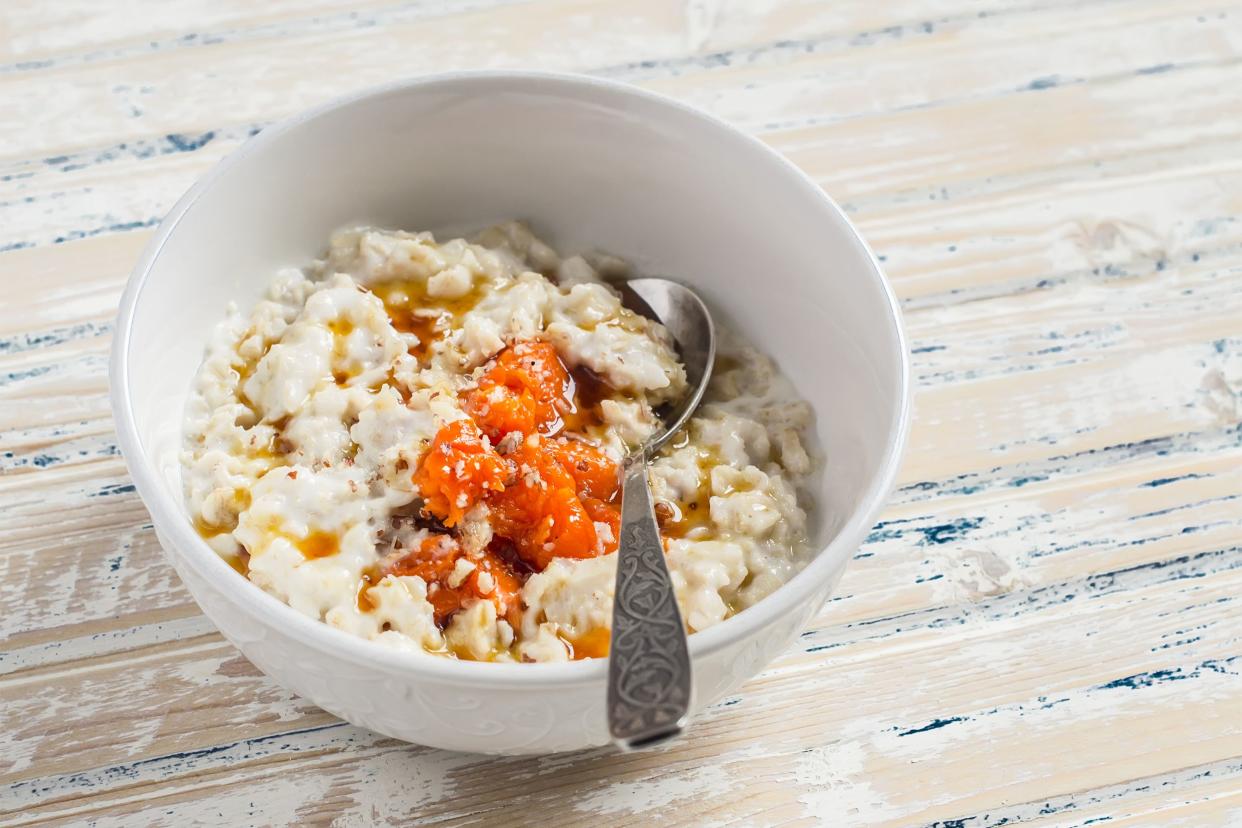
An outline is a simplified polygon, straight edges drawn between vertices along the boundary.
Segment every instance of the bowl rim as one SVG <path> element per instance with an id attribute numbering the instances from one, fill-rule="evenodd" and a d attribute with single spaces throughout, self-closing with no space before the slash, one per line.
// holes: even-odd
<path id="1" fill-rule="evenodd" d="M 899 362 L 897 403 L 888 423 L 891 438 L 858 506 L 836 534 L 793 578 L 753 606 L 688 638 L 692 662 L 751 636 L 806 600 L 847 561 L 878 516 L 894 486 L 909 435 L 911 415 L 910 358 L 899 303 L 879 261 L 839 205 L 801 169 L 758 138 L 713 115 L 668 96 L 621 82 L 575 73 L 532 70 L 465 70 L 421 75 L 354 91 L 296 114 L 268 127 L 220 160 L 179 199 L 160 224 L 132 269 L 120 301 L 109 363 L 109 392 L 120 448 L 139 496 L 149 511 L 161 541 L 170 540 L 169 558 L 189 566 L 208 584 L 238 575 L 194 530 L 139 439 L 130 393 L 129 360 L 133 323 L 144 286 L 161 251 L 191 207 L 240 160 L 272 144 L 307 123 L 362 100 L 430 88 L 517 82 L 544 93 L 559 90 L 635 99 L 698 120 L 725 140 L 736 142 L 774 162 L 794 186 L 810 192 L 838 222 L 869 266 L 887 301 L 889 335 L 896 340 Z M 308 646 L 361 666 L 417 674 L 419 678 L 446 684 L 487 684 L 503 686 L 602 684 L 607 672 L 607 658 L 532 664 L 473 662 L 420 652 L 394 649 L 332 627 L 297 611 L 244 578 L 235 590 L 220 590 L 270 626 Z"/>

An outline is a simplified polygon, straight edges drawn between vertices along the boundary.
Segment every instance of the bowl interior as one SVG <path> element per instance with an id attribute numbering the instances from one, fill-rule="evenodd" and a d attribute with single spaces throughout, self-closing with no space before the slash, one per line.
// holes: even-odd
<path id="1" fill-rule="evenodd" d="M 560 250 L 599 248 L 630 259 L 643 273 L 680 279 L 698 288 L 722 319 L 774 359 L 816 409 L 819 441 L 827 459 L 810 528 L 818 548 L 826 545 L 873 493 L 886 452 L 899 438 L 904 368 L 899 327 L 877 266 L 839 211 L 793 168 L 752 140 L 677 104 L 616 86 L 562 78 L 483 75 L 405 84 L 320 111 L 253 140 L 200 185 L 156 252 L 139 290 L 128 347 L 122 350 L 137 437 L 175 504 L 181 504 L 180 429 L 186 396 L 210 332 L 231 301 L 245 308 L 257 299 L 278 267 L 301 265 L 322 251 L 332 230 L 356 221 L 403 229 L 474 229 L 496 220 L 519 217 Z"/>

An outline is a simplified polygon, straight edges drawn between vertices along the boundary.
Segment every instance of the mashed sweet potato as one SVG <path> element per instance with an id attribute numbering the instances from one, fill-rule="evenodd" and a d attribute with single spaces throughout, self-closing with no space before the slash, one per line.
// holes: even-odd
<path id="1" fill-rule="evenodd" d="M 451 422 L 440 429 L 412 478 L 424 496 L 424 509 L 451 528 L 480 503 L 487 508 L 494 535 L 510 543 L 525 564 L 541 572 L 554 557 L 584 559 L 615 551 L 619 521 L 617 464 L 595 445 L 563 431 L 562 411 L 574 409 L 571 377 L 552 346 L 544 341 L 519 342 L 502 350 L 485 368 L 476 387 L 463 395 L 463 408 L 470 418 Z"/>

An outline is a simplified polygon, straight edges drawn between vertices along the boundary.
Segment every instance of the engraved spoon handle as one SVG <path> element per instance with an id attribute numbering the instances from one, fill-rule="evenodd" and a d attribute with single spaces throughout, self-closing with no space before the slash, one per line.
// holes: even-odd
<path id="1" fill-rule="evenodd" d="M 647 474 L 646 452 L 640 451 L 625 462 L 619 544 L 612 622 L 607 699 L 608 724 L 614 742 L 627 751 L 658 744 L 679 734 L 686 721 L 691 697 L 691 670 L 685 629 L 680 616 L 653 509 Z"/>

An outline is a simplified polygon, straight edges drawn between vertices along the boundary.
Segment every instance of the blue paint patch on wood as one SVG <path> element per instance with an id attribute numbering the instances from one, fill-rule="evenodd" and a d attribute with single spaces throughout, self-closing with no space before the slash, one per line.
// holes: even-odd
<path id="1" fill-rule="evenodd" d="M 923 726 L 900 732 L 896 735 L 902 737 L 922 733 L 938 729 L 959 722 L 965 721 L 966 717 L 949 717 L 947 718 L 938 718 Z"/>
<path id="2" fill-rule="evenodd" d="M 216 136 L 216 132 L 212 129 L 195 136 L 179 133 L 169 133 L 163 139 L 171 148 L 171 152 L 194 152 L 211 142 Z"/>
<path id="3" fill-rule="evenodd" d="M 1198 782 L 1214 779 L 1227 779 L 1242 776 L 1242 760 L 1230 759 L 1215 764 L 1203 765 L 1089 790 L 1077 791 L 1053 798 L 1015 804 L 990 812 L 956 817 L 925 824 L 924 828 L 994 828 L 1032 821 L 1049 816 L 1058 816 L 1058 825 L 1070 826 L 1074 811 L 1114 804 L 1125 814 L 1123 802 L 1133 796 L 1144 794 L 1154 790 L 1185 791 Z M 1102 814 L 1078 822 L 1079 827 L 1111 821 L 1112 815 Z"/>
<path id="4" fill-rule="evenodd" d="M 124 232 L 152 227 L 158 224 L 163 218 L 157 216 L 140 220 L 122 221 L 84 230 L 75 230 L 59 235 L 52 239 L 52 244 L 58 244 L 107 234 Z"/>
<path id="5" fill-rule="evenodd" d="M 63 451 L 54 454 L 46 451 L 31 455 L 18 456 L 15 452 L 7 451 L 0 454 L 0 473 L 31 466 L 41 469 L 68 463 L 86 458 L 94 459 L 119 456 L 119 449 L 115 443 L 108 443 L 92 451 L 79 449 L 75 451 Z"/>
<path id="6" fill-rule="evenodd" d="M 1170 514 L 1187 509 L 1191 509 L 1214 503 L 1230 502 L 1239 499 L 1242 495 L 1234 494 L 1211 498 L 1153 511 L 1130 516 L 1128 520 L 1133 521 L 1162 516 Z"/>
<path id="7" fill-rule="evenodd" d="M 1199 479 L 1211 477 L 1210 475 L 1195 473 L 1186 474 L 1172 477 L 1158 478 L 1139 484 L 1139 487 L 1156 488 L 1176 482 L 1191 479 Z"/>
<path id="8" fill-rule="evenodd" d="M 135 489 L 134 484 L 111 484 L 87 495 L 89 497 L 104 497 L 122 495 L 135 493 Z"/>
<path id="9" fill-rule="evenodd" d="M 1208 673 L 1234 676 L 1238 675 L 1233 665 L 1240 657 L 1207 660 L 1189 670 L 1178 667 L 1141 673 L 1115 680 L 1078 691 L 1087 693 L 1122 688 L 1137 690 L 1147 688 L 1166 682 L 1196 679 Z M 1050 699 L 1046 696 L 1039 696 L 1033 704 L 1020 702 L 998 706 L 969 715 L 938 717 L 923 725 L 899 731 L 896 735 L 902 737 L 921 734 L 959 723 L 979 720 L 1000 713 L 1015 713 L 1022 717 L 1030 712 L 1043 711 L 1070 702 L 1071 696 Z"/>
<path id="10" fill-rule="evenodd" d="M 98 49 L 87 52 L 37 60 L 26 60 L 0 66 L 0 75 L 79 65 L 183 49 L 272 38 L 285 39 L 346 32 L 412 22 L 508 5 L 518 0 L 462 0 L 450 3 L 411 3 L 389 4 L 373 11 L 354 10 L 317 14 L 298 19 L 264 23 L 242 28 L 224 28 L 213 31 L 188 33 L 159 40 L 150 39 L 130 45 Z"/>
<path id="11" fill-rule="evenodd" d="M 1024 90 L 1030 90 L 1037 91 L 1056 87 L 1062 83 L 1058 75 L 1050 75 L 1037 78 L 1031 81 L 1020 89 Z"/>
<path id="12" fill-rule="evenodd" d="M 922 544 L 939 545 L 959 541 L 964 534 L 980 527 L 984 521 L 983 517 L 977 518 L 961 518 L 956 521 L 918 529 L 923 534 Z"/>
<path id="13" fill-rule="evenodd" d="M 270 122 L 262 122 L 208 130 L 198 134 L 182 133 L 170 133 L 157 138 L 132 140 L 97 149 L 44 159 L 44 164 L 65 171 L 65 167 L 75 165 L 80 167 L 125 160 L 142 160 L 170 155 L 196 152 L 214 142 L 234 144 L 240 143 L 262 131 Z"/>
<path id="14" fill-rule="evenodd" d="M 1143 672 L 1119 678 L 1098 686 L 1098 689 L 1123 689 L 1136 690 L 1164 683 L 1182 681 L 1197 678 L 1207 672 L 1233 676 L 1240 675 L 1236 667 L 1242 656 L 1236 656 L 1227 658 L 1207 660 L 1188 670 L 1179 667 Z"/>
<path id="15" fill-rule="evenodd" d="M 927 519 L 925 518 L 896 519 L 878 522 L 866 539 L 865 544 L 873 544 L 902 538 L 910 531 L 922 536 L 916 541 L 920 545 L 940 545 L 957 541 L 964 535 L 982 525 L 985 518 L 977 518 L 961 518 L 953 521 L 925 526 L 910 525 Z"/>
<path id="16" fill-rule="evenodd" d="M 0 355 L 12 354 L 41 348 L 57 346 L 71 341 L 98 337 L 112 333 L 113 326 L 111 322 L 105 323 L 84 323 L 38 332 L 25 332 L 6 337 L 0 337 Z"/>
<path id="17" fill-rule="evenodd" d="M 76 791 L 105 790 L 116 784 L 123 784 L 139 778 L 150 769 L 169 777 L 184 773 L 191 773 L 207 759 L 229 757 L 230 764 L 286 751 L 292 752 L 300 749 L 296 742 L 298 737 L 337 730 L 346 735 L 346 741 L 351 742 L 360 737 L 371 738 L 371 734 L 340 721 L 325 725 L 295 730 L 198 749 L 176 752 L 102 768 L 20 781 L 7 786 L 11 795 L 29 798 L 46 796 L 69 795 Z"/>
<path id="18" fill-rule="evenodd" d="M 47 365 L 43 365 L 17 371 L 8 372 L 0 377 L 0 386 L 6 385 L 47 375 L 53 370 L 53 366 Z"/>
<path id="19" fill-rule="evenodd" d="M 905 504 L 949 496 L 964 496 L 987 490 L 1026 485 L 1038 478 L 1049 480 L 1084 474 L 1155 456 L 1215 454 L 1232 449 L 1242 448 L 1242 424 L 1195 432 L 1187 432 L 1086 450 L 1070 454 L 1056 455 L 1042 461 L 995 466 L 984 472 L 962 474 L 946 479 L 920 481 L 904 485 L 893 496 L 893 503 Z M 887 524 L 877 524 L 877 528 Z"/>
<path id="20" fill-rule="evenodd" d="M 973 622 L 992 622 L 1056 608 L 1074 601 L 1092 600 L 1126 591 L 1182 580 L 1197 579 L 1242 569 L 1242 546 L 1231 546 L 1163 560 L 1150 562 L 1025 590 L 1019 590 L 990 597 L 966 606 L 948 605 L 867 618 L 839 626 L 819 630 L 806 641 L 805 652 L 814 653 L 859 643 L 882 640 L 911 630 L 945 629 Z M 1218 600 L 1223 603 L 1242 601 L 1242 596 L 1228 596 Z"/>
<path id="21" fill-rule="evenodd" d="M 780 64 L 793 57 L 830 53 L 850 49 L 871 47 L 879 44 L 932 35 L 938 28 L 966 22 L 975 16 L 971 14 L 946 16 L 916 23 L 890 26 L 817 38 L 784 39 L 753 47 L 668 59 L 652 59 L 628 62 L 590 70 L 589 74 L 635 81 L 681 76 L 694 72 L 736 66 L 759 66 Z"/>
<path id="22" fill-rule="evenodd" d="M 1126 266 L 1111 264 L 1102 267 L 1069 269 L 1050 276 L 1026 277 L 904 298 L 900 300 L 901 308 L 909 311 L 957 306 L 963 303 L 1003 297 L 1019 296 L 1037 290 L 1077 284 L 1113 284 L 1119 281 L 1131 283 L 1157 274 L 1155 263 L 1149 258 L 1140 255 Z M 867 208 L 876 209 L 889 206 L 901 206 L 917 200 L 936 199 L 925 191 L 908 191 L 863 202 Z M 1199 238 L 1205 238 L 1218 232 L 1220 223 L 1231 223 L 1236 217 L 1224 217 L 1214 222 L 1200 221 L 1190 228 L 1183 244 Z M 977 197 L 995 192 L 1000 188 L 973 184 L 959 186 L 950 192 L 957 196 Z M 1232 262 L 1242 251 L 1242 244 L 1225 244 L 1211 250 L 1211 256 Z M 1167 267 L 1200 260 L 1201 252 L 1181 253 L 1167 260 Z M 1194 290 L 1186 289 L 1182 295 L 1190 295 Z M 894 108 L 894 113 L 911 108 Z"/>

